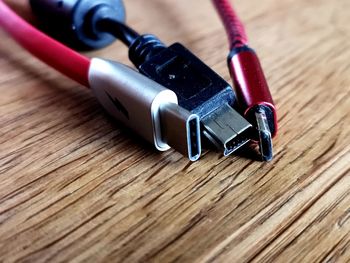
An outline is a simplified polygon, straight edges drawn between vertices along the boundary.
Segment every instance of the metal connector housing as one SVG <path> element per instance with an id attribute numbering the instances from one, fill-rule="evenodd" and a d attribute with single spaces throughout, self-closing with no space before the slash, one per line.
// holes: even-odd
<path id="1" fill-rule="evenodd" d="M 163 140 L 169 144 L 173 148 L 179 152 L 186 156 L 192 161 L 196 161 L 200 157 L 201 151 L 200 123 L 199 116 L 191 113 L 178 105 L 173 103 L 168 104 L 164 104 L 161 109 L 161 119 Z"/>
<path id="2" fill-rule="evenodd" d="M 273 151 L 272 136 L 269 127 L 264 108 L 261 107 L 260 109 L 258 108 L 256 113 L 254 114 L 256 115 L 257 129 L 259 137 L 259 143 L 260 153 L 263 161 L 271 161 L 273 158 Z"/>
<path id="3" fill-rule="evenodd" d="M 168 150 L 170 147 L 163 139 L 160 120 L 160 109 L 162 104 L 173 103 L 177 104 L 177 95 L 172 91 L 167 89 L 130 68 L 120 63 L 94 58 L 91 62 L 89 77 L 89 83 L 95 95 L 101 104 L 111 116 L 120 121 L 150 142 L 160 151 Z"/>
<path id="4" fill-rule="evenodd" d="M 237 112 L 233 108 L 227 104 L 223 104 L 223 105 L 212 112 L 202 119 L 202 122 L 204 126 L 204 133 L 209 140 L 219 148 L 224 150 L 224 154 L 225 156 L 229 155 L 250 141 L 252 129 L 252 125 L 247 121 Z"/>
<path id="5" fill-rule="evenodd" d="M 191 113 L 178 105 L 177 97 L 175 93 L 132 69 L 120 63 L 94 58 L 91 62 L 89 77 L 89 83 L 97 99 L 109 114 L 133 130 L 155 146 L 158 150 L 163 151 L 167 150 L 171 147 L 188 157 L 192 162 L 200 158 L 201 150 L 199 116 Z"/>

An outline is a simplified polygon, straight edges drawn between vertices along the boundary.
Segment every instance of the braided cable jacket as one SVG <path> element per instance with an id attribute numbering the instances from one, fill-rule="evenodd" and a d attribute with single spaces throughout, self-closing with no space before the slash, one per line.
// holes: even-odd
<path id="1" fill-rule="evenodd" d="M 225 27 L 228 37 L 230 48 L 231 49 L 247 45 L 248 39 L 244 26 L 233 7 L 229 0 L 212 0 L 213 3 Z"/>

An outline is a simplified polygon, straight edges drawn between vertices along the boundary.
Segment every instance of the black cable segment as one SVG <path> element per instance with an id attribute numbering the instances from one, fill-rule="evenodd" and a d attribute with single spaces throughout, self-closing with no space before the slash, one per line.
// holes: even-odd
<path id="1" fill-rule="evenodd" d="M 111 34 L 126 45 L 126 46 L 130 47 L 135 40 L 141 35 L 139 34 L 131 28 L 123 23 L 122 23 L 115 19 L 110 17 L 105 17 L 107 18 L 102 18 L 96 22 L 96 30 L 107 33 Z"/>

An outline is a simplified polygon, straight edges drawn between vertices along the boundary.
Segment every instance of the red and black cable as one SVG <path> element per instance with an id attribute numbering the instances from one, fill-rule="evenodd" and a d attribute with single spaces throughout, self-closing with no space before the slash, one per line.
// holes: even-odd
<path id="1" fill-rule="evenodd" d="M 98 101 L 112 117 L 133 130 L 161 151 L 167 150 L 171 147 L 188 157 L 191 161 L 195 161 L 201 156 L 200 124 L 198 115 L 191 113 L 179 105 L 177 94 L 127 66 L 117 62 L 96 58 L 90 59 L 78 53 L 41 32 L 20 17 L 1 0 L 0 1 L 0 27 L 10 34 L 16 42 L 33 55 L 50 66 L 72 79 L 85 86 L 91 88 Z M 122 34 L 126 36 L 121 39 L 127 43 L 130 42 L 136 33 L 130 30 L 118 30 L 114 33 L 118 35 Z M 110 42 L 103 36 L 92 46 L 100 46 Z M 100 27 L 105 27 L 106 23 L 101 23 Z M 96 0 L 88 3 L 97 4 Z M 106 21 L 116 25 L 114 21 Z M 52 4 L 53 0 L 45 3 Z"/>
<path id="2" fill-rule="evenodd" d="M 253 49 L 248 46 L 248 38 L 243 24 L 229 0 L 212 0 L 213 3 L 225 27 L 229 42 L 230 50 L 228 58 L 228 65 L 235 89 L 245 117 L 255 125 L 259 133 L 260 149 L 263 160 L 269 160 L 273 159 L 272 138 L 277 132 L 277 120 L 276 109 L 264 74 L 258 57 Z"/>
<path id="3" fill-rule="evenodd" d="M 33 55 L 42 61 L 70 78 L 87 87 L 89 87 L 89 82 L 88 77 L 90 65 L 90 59 L 76 52 L 38 30 L 20 17 L 13 11 L 1 0 L 0 1 L 0 27 L 10 34 L 18 43 Z"/>
<path id="4" fill-rule="evenodd" d="M 244 27 L 228 0 L 212 0 L 220 15 L 226 28 L 230 43 L 229 67 L 239 99 L 245 115 L 257 128 L 259 134 L 261 154 L 264 160 L 270 160 L 272 157 L 272 144 L 271 137 L 275 135 L 277 130 L 276 112 L 267 83 L 258 58 L 255 53 L 247 44 L 248 42 Z M 0 27 L 7 31 L 16 41 L 35 56 L 52 67 L 74 80 L 88 87 L 90 86 L 89 81 L 89 73 L 91 66 L 90 59 L 83 56 L 53 39 L 42 33 L 18 16 L 1 0 L 0 1 Z M 138 35 L 134 32 L 129 30 L 125 31 L 126 26 L 123 30 L 113 31 L 119 38 L 127 33 L 127 38 L 120 38 L 129 45 Z M 105 30 L 106 25 L 109 33 L 110 25 L 114 28 L 119 28 L 117 21 L 101 20 L 96 29 L 100 29 Z M 103 17 L 108 10 L 101 9 L 98 15 Z M 136 79 L 140 76 L 132 76 Z M 128 71 L 128 75 L 133 75 Z"/>

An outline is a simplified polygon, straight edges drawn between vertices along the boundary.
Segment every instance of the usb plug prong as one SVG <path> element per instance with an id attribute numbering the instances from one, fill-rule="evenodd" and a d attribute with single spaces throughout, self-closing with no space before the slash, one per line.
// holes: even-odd
<path id="1" fill-rule="evenodd" d="M 170 146 L 179 152 L 186 156 L 192 161 L 196 161 L 200 157 L 201 151 L 201 142 L 200 127 L 200 123 L 198 115 L 193 114 L 176 104 L 172 103 L 162 105 L 160 115 L 161 119 L 163 140 Z"/>
<path id="2" fill-rule="evenodd" d="M 271 131 L 270 131 L 265 111 L 262 109 L 258 109 L 255 113 L 257 127 L 259 138 L 259 143 L 260 153 L 263 161 L 271 161 L 273 158 L 273 148 Z"/>
<path id="3" fill-rule="evenodd" d="M 228 104 L 224 104 L 203 118 L 202 121 L 204 128 L 204 133 L 209 140 L 220 149 L 224 149 L 224 155 L 227 156 L 241 147 L 245 144 L 250 140 L 251 134 L 252 125 L 248 122 Z"/>

